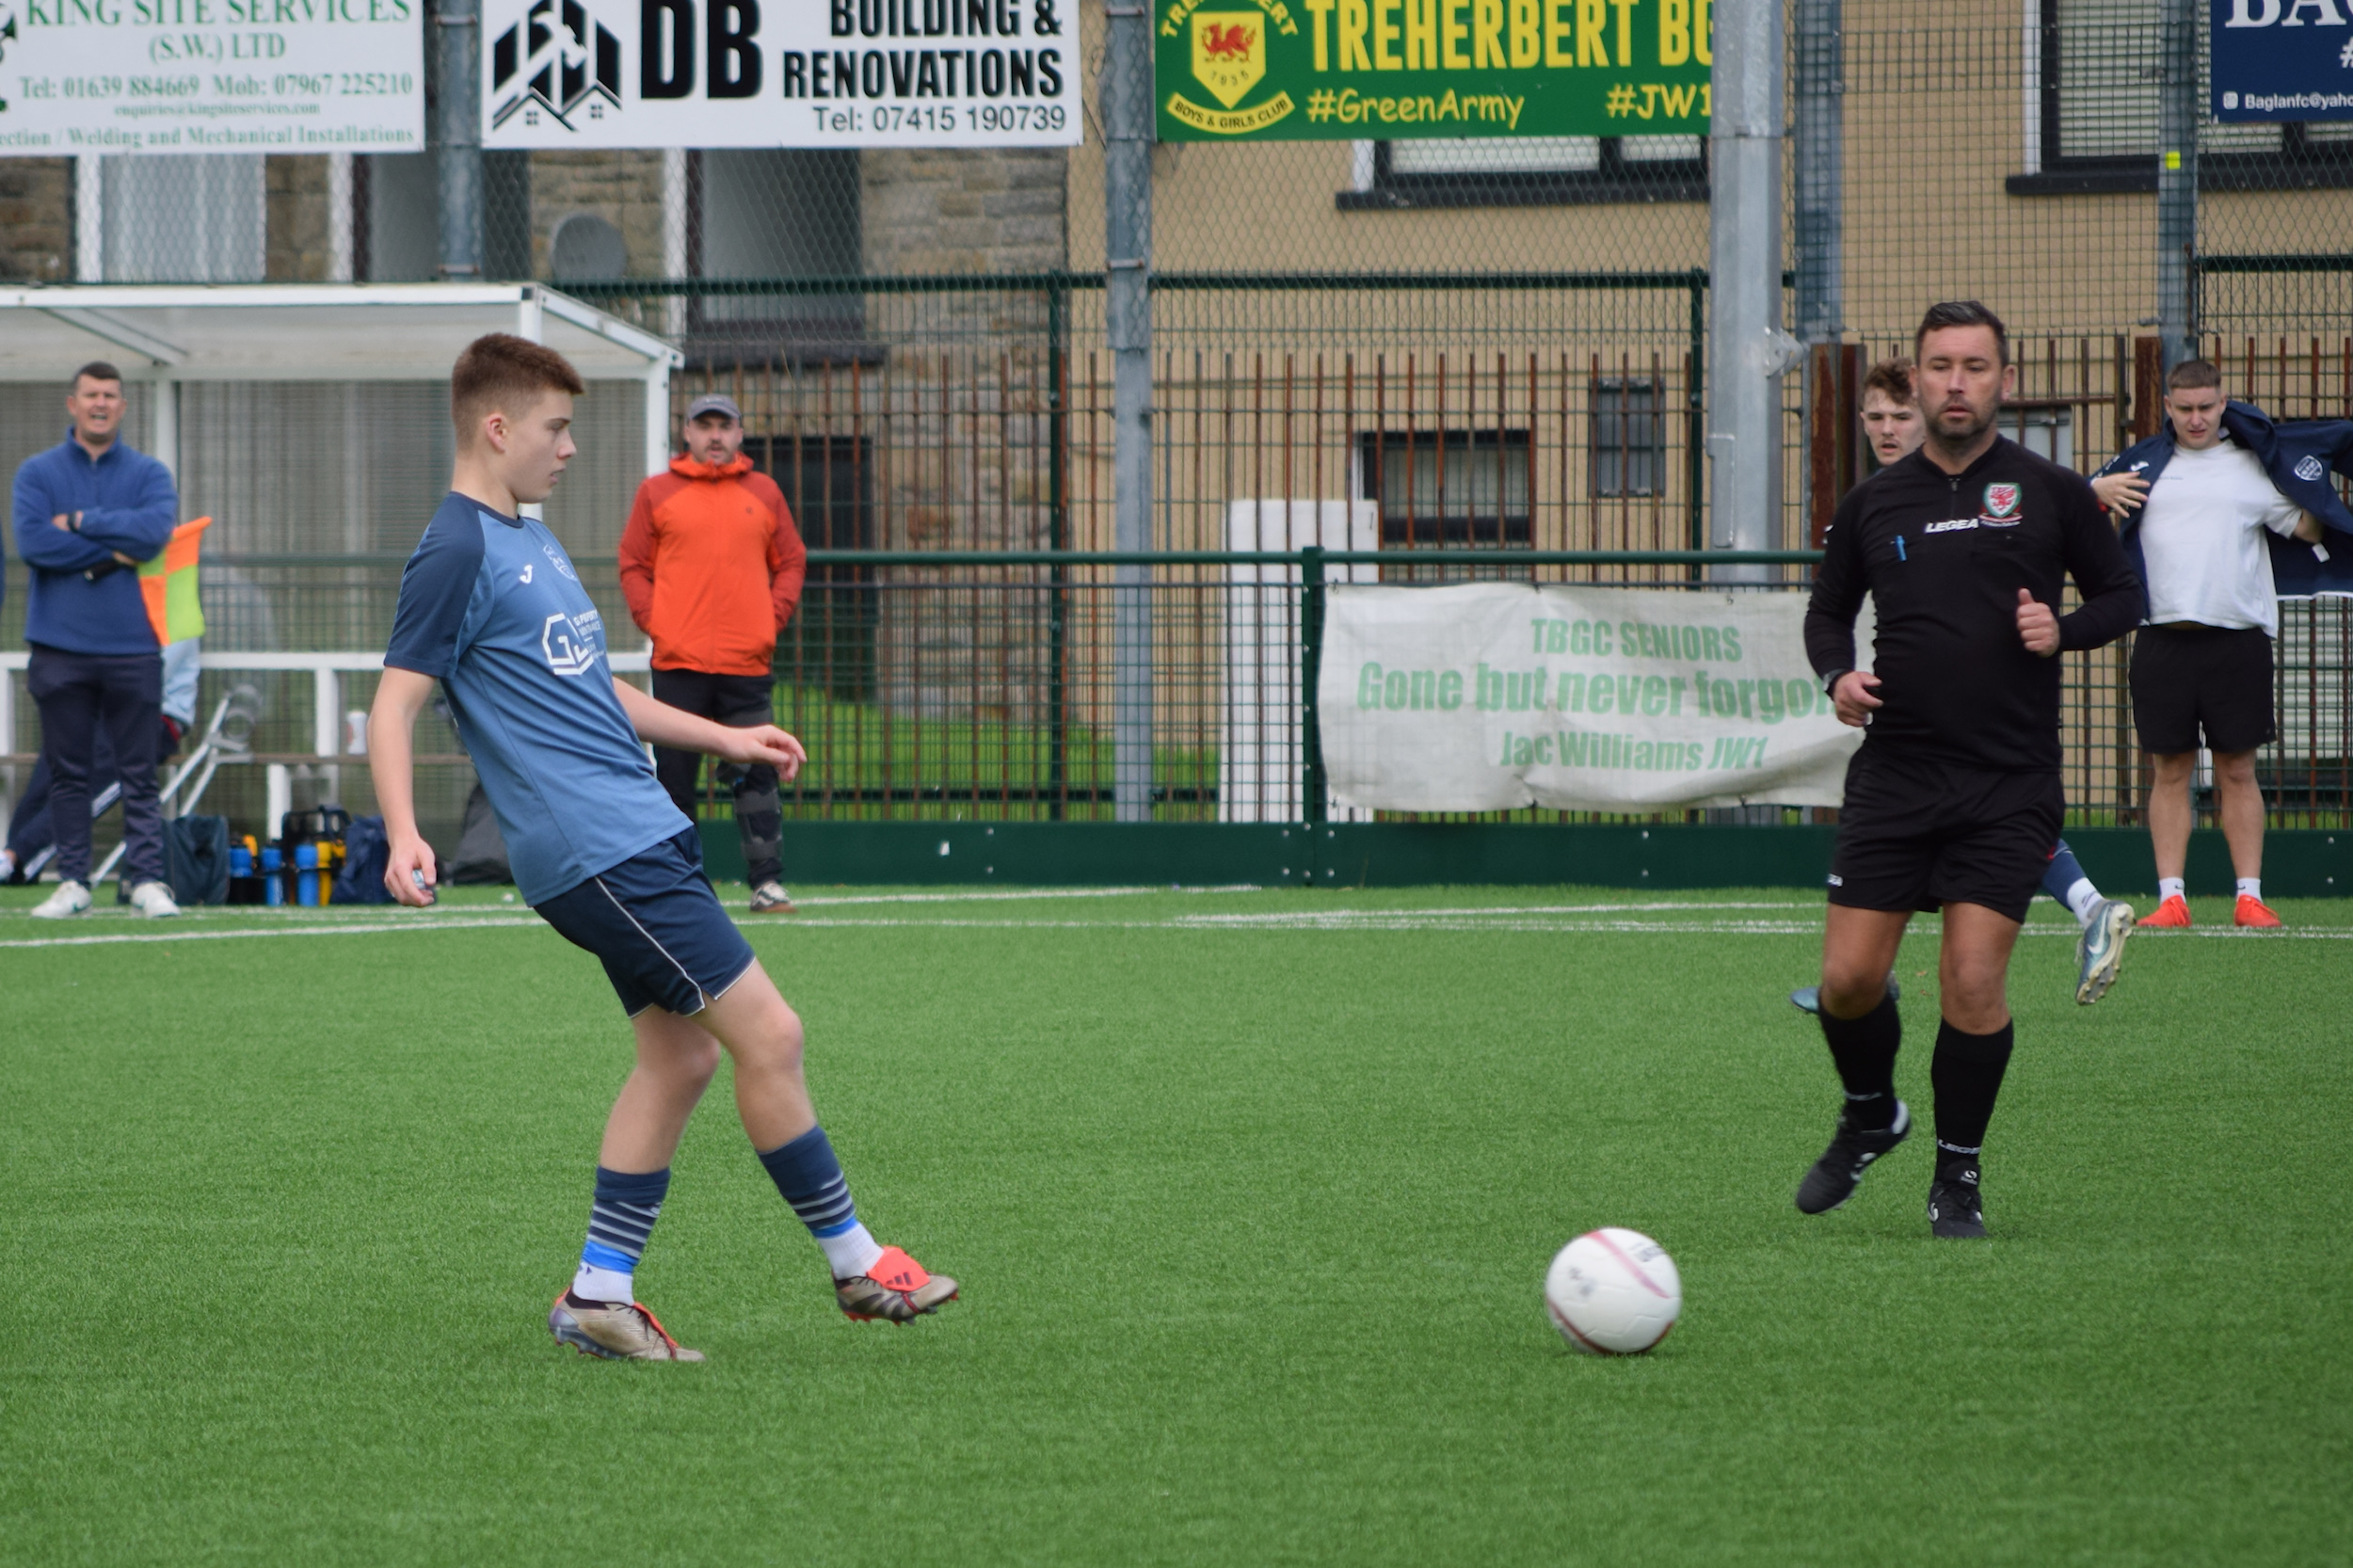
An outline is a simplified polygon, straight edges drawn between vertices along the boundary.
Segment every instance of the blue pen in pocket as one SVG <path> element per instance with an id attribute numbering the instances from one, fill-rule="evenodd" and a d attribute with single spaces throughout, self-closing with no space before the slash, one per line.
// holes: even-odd
<path id="1" fill-rule="evenodd" d="M 1903 535 L 1898 535 L 1894 537 L 1898 555 L 1899 561 L 1908 561 Z"/>

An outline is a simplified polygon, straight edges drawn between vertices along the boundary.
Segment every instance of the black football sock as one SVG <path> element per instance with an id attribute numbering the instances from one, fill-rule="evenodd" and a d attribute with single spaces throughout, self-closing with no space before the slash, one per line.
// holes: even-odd
<path id="1" fill-rule="evenodd" d="M 1894 1125 L 1897 1104 L 1893 1082 L 1894 1065 L 1901 1042 L 1900 1017 L 1894 998 L 1883 995 L 1879 1006 L 1858 1019 L 1840 1019 L 1825 1009 L 1818 1014 L 1821 1029 L 1845 1089 L 1850 1125 L 1864 1130 L 1882 1130 Z"/>
<path id="2" fill-rule="evenodd" d="M 2008 1023 L 1990 1034 L 1970 1034 L 1946 1022 L 1941 1023 L 1931 1064 L 1940 1179 L 1977 1182 L 1984 1137 L 2014 1044 L 2014 1026 Z"/>

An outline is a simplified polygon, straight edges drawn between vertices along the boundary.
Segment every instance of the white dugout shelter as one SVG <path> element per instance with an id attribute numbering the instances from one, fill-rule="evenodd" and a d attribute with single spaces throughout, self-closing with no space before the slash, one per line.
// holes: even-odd
<path id="1" fill-rule="evenodd" d="M 398 568 L 446 488 L 454 440 L 447 417 L 448 370 L 464 344 L 485 332 L 508 331 L 563 352 L 590 385 L 575 424 L 582 451 L 545 513 L 586 571 L 616 546 L 637 482 L 665 466 L 673 451 L 668 385 L 683 356 L 661 336 L 541 284 L 109 285 L 0 288 L 0 460 L 8 470 L 65 437 L 64 392 L 76 366 L 99 359 L 122 371 L 129 403 L 125 440 L 166 463 L 179 484 L 182 520 L 213 516 L 205 542 L 206 670 L 309 672 L 308 721 L 287 750 L 325 759 L 344 751 L 343 673 L 378 667 L 380 649 Z M 22 692 L 24 575 L 17 568 L 0 621 L 0 754 L 16 765 L 34 743 Z M 0 772 L 0 822 L 21 778 L 13 764 Z M 271 767 L 270 809 L 284 798 L 283 767 Z M 616 667 L 644 666 L 644 656 L 615 653 Z"/>

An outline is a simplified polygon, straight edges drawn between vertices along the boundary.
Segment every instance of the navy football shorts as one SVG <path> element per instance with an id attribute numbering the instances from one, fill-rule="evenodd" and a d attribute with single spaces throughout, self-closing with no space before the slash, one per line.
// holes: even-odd
<path id="1" fill-rule="evenodd" d="M 537 905 L 537 912 L 567 939 L 599 957 L 627 1014 L 632 1017 L 655 1005 L 683 1016 L 700 1012 L 707 997 L 723 996 L 756 963 L 755 955 L 702 874 L 699 836 L 692 827 Z"/>

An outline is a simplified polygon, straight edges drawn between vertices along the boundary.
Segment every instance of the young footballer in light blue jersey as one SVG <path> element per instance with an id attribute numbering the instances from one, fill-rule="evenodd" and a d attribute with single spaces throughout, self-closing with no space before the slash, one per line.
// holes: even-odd
<path id="1" fill-rule="evenodd" d="M 559 354 L 510 335 L 489 334 L 468 346 L 453 370 L 452 405 L 458 443 L 452 487 L 407 567 L 369 731 L 372 766 L 390 845 L 386 885 L 404 904 L 432 904 L 436 858 L 415 827 L 411 768 L 413 723 L 439 680 L 503 830 L 520 893 L 562 936 L 599 957 L 635 1030 L 636 1063 L 605 1125 L 582 1263 L 548 1317 L 556 1341 L 607 1358 L 695 1360 L 634 1298 L 632 1276 L 667 1191 L 671 1155 L 724 1050 L 733 1059 L 737 1110 L 764 1167 L 825 1254 L 841 1310 L 855 1319 L 908 1321 L 956 1296 L 956 1283 L 876 1242 L 858 1221 L 840 1165 L 813 1112 L 802 1071 L 803 1030 L 702 877 L 697 833 L 659 784 L 640 740 L 795 775 L 806 755 L 794 737 L 771 725 L 728 728 L 659 703 L 610 673 L 601 619 L 553 534 L 520 509 L 550 495 L 576 448 L 568 428 L 582 379 Z"/>

